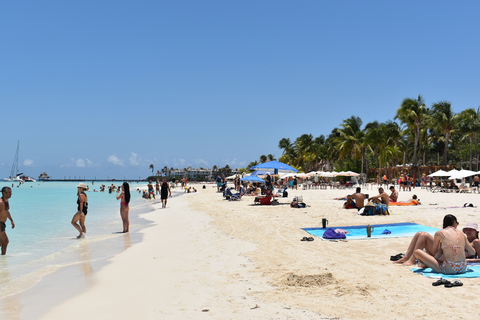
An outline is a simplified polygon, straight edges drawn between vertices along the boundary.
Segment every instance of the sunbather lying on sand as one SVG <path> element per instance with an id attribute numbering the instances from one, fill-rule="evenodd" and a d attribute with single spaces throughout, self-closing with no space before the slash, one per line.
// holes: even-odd
<path id="1" fill-rule="evenodd" d="M 434 237 L 427 233 L 423 232 L 419 232 L 415 235 L 410 244 L 404 257 L 395 262 L 408 266 L 415 264 L 415 259 L 419 260 L 418 266 L 424 268 L 428 267 L 432 268 L 435 272 L 447 274 L 457 274 L 464 273 L 467 269 L 466 252 L 470 255 L 475 255 L 475 250 L 467 239 L 466 235 L 462 232 L 457 230 L 458 224 L 456 217 L 449 214 L 444 217 L 443 224 L 443 229 L 436 232 Z"/>

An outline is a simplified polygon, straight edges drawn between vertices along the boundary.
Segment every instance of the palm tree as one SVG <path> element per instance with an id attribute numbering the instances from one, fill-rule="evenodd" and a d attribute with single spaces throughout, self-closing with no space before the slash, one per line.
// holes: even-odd
<path id="1" fill-rule="evenodd" d="M 300 158 L 300 161 L 302 161 L 302 166 L 304 171 L 307 171 L 307 167 L 310 162 L 307 158 L 310 159 L 312 158 L 311 155 L 307 155 L 314 152 L 314 142 L 313 135 L 311 134 L 304 134 L 302 135 L 296 139 L 295 144 L 295 148 L 297 151 Z"/>
<path id="2" fill-rule="evenodd" d="M 432 105 L 432 118 L 438 130 L 444 134 L 444 149 L 442 163 L 445 166 L 448 162 L 448 148 L 451 135 L 455 128 L 458 117 L 454 112 L 451 107 L 451 103 L 447 101 L 440 101 Z"/>
<path id="3" fill-rule="evenodd" d="M 267 155 L 268 161 L 275 161 L 276 160 L 274 155 L 270 154 Z"/>
<path id="4" fill-rule="evenodd" d="M 382 129 L 380 124 L 377 120 L 369 123 L 365 127 L 365 142 L 368 146 L 373 152 L 376 156 L 377 167 L 379 171 L 381 166 L 380 160 L 381 154 L 386 151 L 381 147 L 383 146 Z"/>
<path id="5" fill-rule="evenodd" d="M 261 155 L 260 158 L 260 163 L 264 163 L 267 162 L 268 159 L 266 155 Z"/>
<path id="6" fill-rule="evenodd" d="M 473 142 L 474 138 L 479 131 L 480 127 L 478 118 L 477 113 L 472 107 L 468 109 L 464 110 L 459 114 L 458 121 L 458 126 L 459 132 L 463 139 L 467 138 L 469 142 L 470 146 L 469 161 L 470 166 L 469 169 L 472 170 L 473 166 L 473 160 L 472 162 L 473 154 Z"/>
<path id="7" fill-rule="evenodd" d="M 253 161 L 249 163 L 246 168 L 247 171 L 250 172 L 253 170 L 251 169 L 250 168 L 255 166 L 259 164 L 259 162 L 257 161 Z"/>
<path id="8" fill-rule="evenodd" d="M 425 104 L 423 97 L 419 94 L 417 99 L 407 98 L 403 100 L 396 114 L 395 119 L 399 119 L 399 120 L 410 128 L 411 128 L 414 133 L 414 150 L 413 159 L 412 163 L 414 168 L 414 173 L 417 174 L 417 170 L 418 166 L 417 161 L 417 147 L 419 143 L 420 131 L 425 120 L 428 117 L 429 111 Z"/>
<path id="9" fill-rule="evenodd" d="M 340 125 L 341 129 L 339 129 L 339 136 L 334 140 L 337 145 L 339 152 L 339 157 L 343 158 L 347 155 L 354 159 L 362 158 L 362 148 L 361 144 L 365 134 L 361 128 L 362 124 L 362 120 L 358 117 L 353 116 L 343 121 Z"/>
<path id="10" fill-rule="evenodd" d="M 283 150 L 282 156 L 284 154 L 286 154 L 288 158 L 288 164 L 292 163 L 291 162 L 291 157 L 290 159 L 291 152 L 293 149 L 293 145 L 290 140 L 289 138 L 282 138 L 279 142 L 278 146 L 280 149 L 284 149 Z"/>
<path id="11" fill-rule="evenodd" d="M 168 176 L 168 171 L 169 171 L 167 166 L 163 166 L 165 167 L 161 170 L 164 175 L 167 176 Z"/>
<path id="12" fill-rule="evenodd" d="M 152 170 L 152 175 L 154 171 L 154 165 L 152 164 L 148 167 Z"/>

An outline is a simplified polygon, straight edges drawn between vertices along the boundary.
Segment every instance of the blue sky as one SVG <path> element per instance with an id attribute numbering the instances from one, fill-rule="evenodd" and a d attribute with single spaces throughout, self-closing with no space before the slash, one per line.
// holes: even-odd
<path id="1" fill-rule="evenodd" d="M 26 174 L 36 177 L 43 171 L 55 178 L 72 177 L 134 179 L 149 175 L 149 164 L 179 168 L 220 166 L 243 167 L 263 154 L 282 155 L 277 143 L 284 137 L 293 140 L 302 134 L 327 135 L 345 119 L 353 115 L 360 116 L 364 122 L 392 120 L 402 99 L 422 94 L 427 104 L 448 99 L 456 112 L 480 106 L 479 74 L 479 1 L 425 1 L 188 1 L 59 1 L 3 1 L 0 12 L 0 81 L 1 129 L 0 177 L 8 177 L 18 140 L 20 140 L 20 168 Z"/>

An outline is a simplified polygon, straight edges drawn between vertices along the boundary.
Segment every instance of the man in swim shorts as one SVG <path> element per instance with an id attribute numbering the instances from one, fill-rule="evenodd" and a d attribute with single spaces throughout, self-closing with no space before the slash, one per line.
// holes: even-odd
<path id="1" fill-rule="evenodd" d="M 396 191 L 394 186 L 391 186 L 390 189 L 391 193 L 389 197 L 390 197 L 390 201 L 395 202 L 399 201 L 398 200 L 398 191 Z"/>
<path id="2" fill-rule="evenodd" d="M 153 186 L 152 181 L 149 181 L 148 186 L 148 197 L 150 200 L 153 196 L 153 199 L 155 199 L 154 187 Z"/>
<path id="3" fill-rule="evenodd" d="M 372 197 L 367 200 L 372 201 L 375 203 L 383 204 L 387 206 L 387 209 L 390 201 L 390 198 L 388 194 L 384 192 L 384 190 L 383 188 L 379 188 L 378 191 L 379 191 L 379 195 Z"/>
<path id="4" fill-rule="evenodd" d="M 0 237 L 1 255 L 5 255 L 9 241 L 5 231 L 6 229 L 6 224 L 7 218 L 10 219 L 12 226 L 12 230 L 15 226 L 15 225 L 9 211 L 9 204 L 8 199 L 12 196 L 12 191 L 10 187 L 3 187 L 1 191 L 2 192 L 2 196 L 0 200 Z"/>

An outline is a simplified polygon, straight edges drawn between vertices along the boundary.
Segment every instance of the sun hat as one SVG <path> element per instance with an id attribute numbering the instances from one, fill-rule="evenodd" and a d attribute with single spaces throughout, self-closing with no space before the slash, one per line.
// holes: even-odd
<path id="1" fill-rule="evenodd" d="M 472 222 L 468 222 L 462 230 L 462 231 L 468 228 L 476 230 L 478 233 L 479 229 L 478 231 L 478 227 L 477 223 Z"/>
<path id="2" fill-rule="evenodd" d="M 86 184 L 82 183 L 78 183 L 80 184 L 76 187 L 79 188 L 87 189 L 87 188 Z"/>

